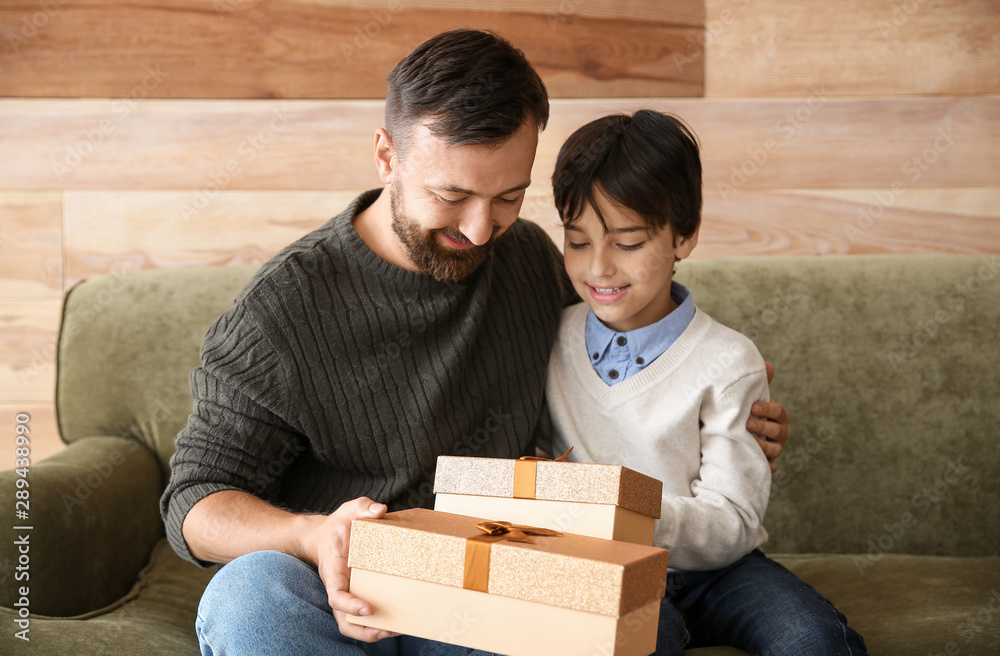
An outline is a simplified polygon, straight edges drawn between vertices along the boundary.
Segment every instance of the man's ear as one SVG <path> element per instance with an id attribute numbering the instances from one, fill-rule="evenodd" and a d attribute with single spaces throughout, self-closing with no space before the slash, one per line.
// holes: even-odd
<path id="1" fill-rule="evenodd" d="M 398 153 L 386 129 L 380 127 L 375 131 L 374 140 L 374 152 L 376 165 L 381 180 L 384 185 L 390 185 L 399 163 Z"/>
<path id="2" fill-rule="evenodd" d="M 675 249 L 675 256 L 680 259 L 685 259 L 690 256 L 698 242 L 698 238 L 700 229 L 700 224 L 690 236 L 680 238 Z"/>

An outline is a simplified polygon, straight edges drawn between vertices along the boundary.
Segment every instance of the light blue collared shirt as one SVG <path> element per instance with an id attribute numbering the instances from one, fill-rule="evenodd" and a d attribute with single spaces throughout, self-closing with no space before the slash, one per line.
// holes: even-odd
<path id="1" fill-rule="evenodd" d="M 681 284 L 672 281 L 671 294 L 678 307 L 661 320 L 647 326 L 626 332 L 617 332 L 603 324 L 591 309 L 588 313 L 585 330 L 586 343 L 591 362 L 601 379 L 609 386 L 625 380 L 648 366 L 674 343 L 689 325 L 695 314 L 695 307 L 690 292 Z"/>

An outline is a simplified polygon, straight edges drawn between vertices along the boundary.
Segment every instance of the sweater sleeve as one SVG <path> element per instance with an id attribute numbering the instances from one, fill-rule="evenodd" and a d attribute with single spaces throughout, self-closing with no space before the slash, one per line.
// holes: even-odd
<path id="1" fill-rule="evenodd" d="M 745 426 L 754 401 L 769 399 L 766 373 L 761 362 L 759 371 L 747 374 L 722 389 L 708 387 L 702 400 L 700 441 L 702 455 L 698 478 L 692 482 L 692 497 L 663 497 L 656 544 L 670 548 L 670 567 L 689 570 L 709 570 L 724 567 L 748 553 L 766 538 L 762 525 L 767 505 L 771 480 L 770 468 L 760 447 Z"/>
<path id="2" fill-rule="evenodd" d="M 560 294 L 560 310 L 583 301 L 576 292 L 568 273 L 565 268 L 563 255 L 556 244 L 541 227 L 536 224 L 531 224 L 537 230 L 544 245 L 544 249 L 548 253 Z M 535 451 L 534 455 L 547 458 L 556 457 L 551 455 L 554 426 L 550 414 L 550 410 L 547 402 L 544 398 L 538 421 L 533 431 L 532 440 Z M 558 330 L 558 322 L 553 329 Z"/>
<path id="3" fill-rule="evenodd" d="M 286 387 L 281 363 L 245 304 L 238 303 L 212 325 L 202 346 L 202 365 L 191 373 L 190 380 L 194 403 L 187 425 L 178 436 L 176 453 L 171 460 L 171 478 L 161 498 L 161 510 L 168 539 L 177 553 L 187 560 L 201 566 L 210 565 L 193 557 L 183 536 L 182 527 L 186 515 L 197 502 L 212 493 L 224 490 L 240 490 L 265 499 L 272 494 L 281 474 L 306 448 L 303 438 L 283 420 Z"/>
<path id="4" fill-rule="evenodd" d="M 562 308 L 582 302 L 582 300 L 576 291 L 565 267 L 563 254 L 551 239 L 547 239 L 551 248 L 556 266 L 556 275 L 558 279 L 562 293 Z"/>

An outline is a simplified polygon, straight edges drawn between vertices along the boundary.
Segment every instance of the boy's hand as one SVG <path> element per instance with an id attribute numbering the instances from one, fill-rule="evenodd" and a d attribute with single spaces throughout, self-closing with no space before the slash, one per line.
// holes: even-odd
<path id="1" fill-rule="evenodd" d="M 769 403 L 759 402 L 754 403 L 752 407 L 752 415 L 747 422 L 747 428 L 756 438 L 769 462 L 772 473 L 777 471 L 777 458 L 781 455 L 783 448 L 789 437 L 789 417 L 786 409 L 772 398 Z M 769 384 L 773 379 L 775 370 L 773 364 L 765 363 Z"/>

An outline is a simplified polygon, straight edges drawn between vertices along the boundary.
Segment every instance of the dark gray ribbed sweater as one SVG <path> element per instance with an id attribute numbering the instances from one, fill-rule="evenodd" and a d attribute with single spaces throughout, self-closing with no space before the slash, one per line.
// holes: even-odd
<path id="1" fill-rule="evenodd" d="M 473 277 L 458 283 L 440 283 L 425 274 L 406 271 L 382 260 L 365 245 L 350 221 L 378 197 L 378 189 L 361 195 L 341 214 L 270 259 L 207 333 L 201 352 L 202 366 L 190 374 L 195 404 L 187 425 L 178 437 L 171 478 L 160 504 L 170 544 L 183 557 L 195 563 L 183 538 L 181 525 L 192 505 L 212 492 L 229 489 L 248 491 L 276 505 L 299 512 L 330 513 L 345 501 L 364 495 L 388 504 L 392 510 L 429 504 L 436 457 L 442 453 L 509 458 L 527 454 L 547 423 L 543 401 L 546 369 L 562 306 L 575 298 L 556 247 L 538 226 L 519 219 Z"/>

